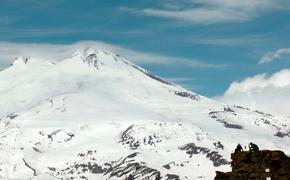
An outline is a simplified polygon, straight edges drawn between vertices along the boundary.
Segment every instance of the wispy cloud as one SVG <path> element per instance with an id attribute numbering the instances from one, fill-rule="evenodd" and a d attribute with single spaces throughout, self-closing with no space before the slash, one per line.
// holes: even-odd
<path id="1" fill-rule="evenodd" d="M 106 43 L 99 41 L 83 41 L 72 44 L 50 44 L 28 43 L 18 43 L 4 42 L 0 42 L 0 69 L 4 68 L 11 64 L 14 59 L 20 56 L 31 57 L 37 58 L 41 60 L 47 60 L 60 61 L 68 57 L 78 50 L 90 47 L 101 50 L 108 51 L 118 54 L 137 64 L 150 64 L 162 66 L 180 66 L 194 68 L 218 68 L 225 67 L 225 65 L 213 64 L 206 63 L 197 60 L 178 57 L 175 57 L 152 53 L 138 51 L 131 49 L 125 48 L 117 45 Z"/>
<path id="2" fill-rule="evenodd" d="M 185 82 L 193 80 L 193 78 L 191 77 L 175 77 L 171 78 L 166 78 L 169 80 L 173 82 Z"/>
<path id="3" fill-rule="evenodd" d="M 16 3 L 26 5 L 26 7 L 32 8 L 36 9 L 35 8 L 39 9 L 38 8 L 42 9 L 45 8 L 50 8 L 54 6 L 63 2 L 65 0 L 49 1 L 33 0 L 0 0 L 4 2 L 1 3 L 11 4 L 12 4 L 12 5 Z"/>
<path id="4" fill-rule="evenodd" d="M 171 78 L 167 78 L 168 80 L 177 84 L 187 89 L 191 89 L 192 90 L 197 91 L 204 88 L 204 87 L 199 84 L 193 81 L 197 80 L 193 77 L 173 77 Z"/>
<path id="5" fill-rule="evenodd" d="M 16 21 L 18 20 L 16 19 L 20 19 L 16 17 L 4 16 L 0 16 L 0 24 L 3 25 L 9 25 Z"/>
<path id="6" fill-rule="evenodd" d="M 213 64 L 205 63 L 199 60 L 193 59 L 189 59 L 185 58 L 168 56 L 156 54 L 147 53 L 133 52 L 129 51 L 131 52 L 125 53 L 129 55 L 127 56 L 131 56 L 135 57 L 135 60 L 141 64 L 154 64 L 166 66 L 170 66 L 174 65 L 175 67 L 177 66 L 181 66 L 193 68 L 223 68 L 227 66 L 224 64 Z"/>
<path id="7" fill-rule="evenodd" d="M 242 0 L 244 1 L 238 0 L 185 0 L 181 1 L 173 0 L 174 1 L 167 2 L 167 6 L 160 7 L 154 8 L 156 7 L 142 9 L 138 9 L 126 7 L 121 7 L 120 10 L 126 11 L 132 13 L 149 16 L 153 16 L 184 21 L 189 22 L 195 24 L 209 24 L 231 22 L 236 22 L 247 21 L 258 17 L 265 12 L 282 8 L 289 7 L 289 3 L 285 0 Z"/>
<path id="8" fill-rule="evenodd" d="M 259 64 L 266 64 L 279 59 L 283 57 L 283 56 L 287 56 L 288 54 L 290 57 L 290 48 L 282 48 L 280 49 L 279 49 L 274 52 L 269 52 L 267 53 L 260 59 Z"/>
<path id="9" fill-rule="evenodd" d="M 54 37 L 70 35 L 89 33 L 96 33 L 104 35 L 117 36 L 139 36 L 137 37 L 144 36 L 148 36 L 153 33 L 153 32 L 145 30 L 121 30 L 117 31 L 113 30 L 105 30 L 98 27 L 82 27 L 78 28 L 74 27 L 67 27 L 63 26 L 65 27 L 51 28 L 44 28 L 46 29 L 37 28 L 13 29 L 11 30 L 7 28 L 0 27 L 0 39 L 9 39 L 28 38 L 49 37 Z M 1 20 L 0 18 L 0 22 L 1 24 Z"/>
<path id="10" fill-rule="evenodd" d="M 77 33 L 81 33 L 87 30 L 85 29 L 79 29 L 61 28 L 55 28 L 37 29 L 38 28 L 32 29 L 13 29 L 9 31 L 10 30 L 6 28 L 4 29 L 0 29 L 0 38 L 20 38 L 25 37 L 23 38 L 39 37 L 54 36 L 72 34 Z"/>
<path id="11" fill-rule="evenodd" d="M 249 45 L 256 44 L 264 42 L 264 41 L 265 40 L 258 36 L 249 36 L 245 37 L 215 37 L 189 38 L 185 39 L 185 41 L 196 44 L 215 45 L 227 46 L 238 45 Z"/>

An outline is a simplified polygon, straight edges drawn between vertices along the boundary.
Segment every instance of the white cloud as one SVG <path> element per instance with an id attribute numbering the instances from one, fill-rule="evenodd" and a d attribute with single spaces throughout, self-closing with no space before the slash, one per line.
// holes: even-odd
<path id="1" fill-rule="evenodd" d="M 83 41 L 72 44 L 50 44 L 28 43 L 18 43 L 4 42 L 0 42 L 0 70 L 6 67 L 14 61 L 18 56 L 32 57 L 43 60 L 48 60 L 59 61 L 72 55 L 75 51 L 89 47 L 111 52 L 118 54 L 135 63 L 140 64 L 152 64 L 166 66 L 170 66 L 174 65 L 185 66 L 195 68 L 215 68 L 224 67 L 223 65 L 209 64 L 201 62 L 196 60 L 177 57 L 171 57 L 163 55 L 151 53 L 142 52 L 122 47 L 117 45 L 106 43 L 99 41 Z"/>
<path id="2" fill-rule="evenodd" d="M 290 91 L 290 69 L 284 69 L 270 76 L 266 74 L 261 74 L 251 77 L 249 77 L 239 82 L 236 81 L 232 83 L 223 95 L 219 97 L 215 97 L 215 99 L 228 103 L 233 104 L 241 105 L 245 107 L 249 107 L 253 109 L 262 110 L 266 112 L 283 115 L 290 116 L 290 95 L 289 97 Z"/>
<path id="3" fill-rule="evenodd" d="M 174 0 L 167 2 L 163 3 L 167 4 L 162 7 L 155 8 L 135 9 L 133 8 L 123 7 L 120 9 L 128 12 L 150 16 L 154 16 L 171 19 L 180 20 L 197 24 L 209 24 L 225 22 L 234 22 L 245 21 L 250 20 L 259 16 L 264 12 L 278 9 L 282 8 L 289 7 L 289 3 L 285 0 L 222 0 Z M 173 8 L 167 8 L 169 7 L 175 7 Z"/>
<path id="4" fill-rule="evenodd" d="M 199 8 L 193 8 L 195 9 L 181 10 L 176 11 L 168 10 L 148 9 L 141 10 L 145 15 L 156 16 L 167 18 L 189 21 L 193 23 L 202 24 L 208 24 L 221 22 L 225 22 L 242 21 L 250 19 L 250 15 L 248 14 L 237 14 L 233 11 L 229 9 L 223 9 Z"/>
<path id="5" fill-rule="evenodd" d="M 259 64 L 266 64 L 279 59 L 280 58 L 287 55 L 290 55 L 290 48 L 283 48 L 279 49 L 274 52 L 269 52 L 260 59 Z"/>

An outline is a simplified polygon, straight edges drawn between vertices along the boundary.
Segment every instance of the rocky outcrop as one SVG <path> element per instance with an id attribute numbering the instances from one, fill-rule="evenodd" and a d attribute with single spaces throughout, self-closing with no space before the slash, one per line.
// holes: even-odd
<path id="1" fill-rule="evenodd" d="M 229 162 L 225 159 L 224 159 L 222 155 L 221 155 L 216 151 L 211 151 L 211 150 L 207 148 L 201 147 L 196 146 L 194 143 L 190 143 L 178 148 L 181 150 L 187 151 L 185 152 L 190 155 L 191 158 L 194 154 L 205 154 L 208 159 L 214 163 L 212 164 L 216 167 L 220 167 L 218 166 L 229 164 Z"/>
<path id="2" fill-rule="evenodd" d="M 262 150 L 263 151 L 253 152 L 245 151 L 233 153 L 231 156 L 232 161 L 231 164 L 232 168 L 232 172 L 225 172 L 227 173 L 217 171 L 216 174 L 215 180 L 255 180 L 259 179 L 268 180 L 290 180 L 290 157 L 287 157 L 282 151 L 278 151 Z"/>

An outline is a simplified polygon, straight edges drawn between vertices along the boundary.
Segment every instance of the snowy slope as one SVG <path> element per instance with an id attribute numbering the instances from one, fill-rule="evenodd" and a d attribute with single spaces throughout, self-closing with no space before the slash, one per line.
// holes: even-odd
<path id="1" fill-rule="evenodd" d="M 89 49 L 77 52 L 59 63 L 41 61 L 31 58 L 20 58 L 15 61 L 12 66 L 0 72 L 0 177 L 6 179 L 124 179 L 131 174 L 136 179 L 154 179 L 159 172 L 164 179 L 213 179 L 216 170 L 229 170 L 230 154 L 238 143 L 247 144 L 252 141 L 258 144 L 261 148 L 278 149 L 290 153 L 290 122 L 288 118 L 279 117 L 237 106 L 231 106 L 219 103 L 191 92 L 156 76 L 118 56 L 107 52 Z"/>

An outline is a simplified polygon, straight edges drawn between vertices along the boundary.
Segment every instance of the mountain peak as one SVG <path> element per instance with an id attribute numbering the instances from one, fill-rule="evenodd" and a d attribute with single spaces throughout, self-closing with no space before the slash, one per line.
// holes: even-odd
<path id="1" fill-rule="evenodd" d="M 289 118 L 282 118 L 236 106 L 227 106 L 200 96 L 181 87 L 162 79 L 117 55 L 92 48 L 83 48 L 70 57 L 71 53 L 54 65 L 38 57 L 34 59 L 23 57 L 15 61 L 16 68 L 12 67 L 0 72 L 0 124 L 1 138 L 0 149 L 1 155 L 0 176 L 9 179 L 18 179 L 22 177 L 33 178 L 37 175 L 51 175 L 60 179 L 80 179 L 84 177 L 88 179 L 124 179 L 130 175 L 135 179 L 154 179 L 158 173 L 164 179 L 213 179 L 215 170 L 224 171 L 229 167 L 229 155 L 236 143 L 245 144 L 250 138 L 266 149 L 278 147 L 289 154 L 290 132 Z M 36 179 L 46 179 L 41 177 Z"/>
<path id="2" fill-rule="evenodd" d="M 11 64 L 13 67 L 17 67 L 18 70 L 18 67 L 24 67 L 37 68 L 41 67 L 45 68 L 49 66 L 54 65 L 57 63 L 51 60 L 43 59 L 42 59 L 31 57 L 26 57 L 22 56 L 24 57 L 19 57 L 14 60 L 15 61 Z"/>
<path id="3" fill-rule="evenodd" d="M 31 61 L 31 57 L 20 57 L 16 58 L 16 59 L 13 63 L 13 65 L 21 65 L 29 63 Z"/>
<path id="4" fill-rule="evenodd" d="M 90 47 L 84 47 L 86 48 L 82 48 L 75 51 L 72 55 L 72 57 L 77 56 L 81 56 L 86 57 L 92 54 L 98 54 L 100 51 L 98 49 Z"/>
<path id="5" fill-rule="evenodd" d="M 101 69 L 101 67 L 106 67 L 112 69 L 122 69 L 125 67 L 129 67 L 127 66 L 132 64 L 128 62 L 128 61 L 118 55 L 105 51 L 89 47 L 88 47 L 77 50 L 70 58 L 63 61 L 64 63 L 68 63 L 72 64 L 76 63 L 80 63 L 99 69 Z"/>

